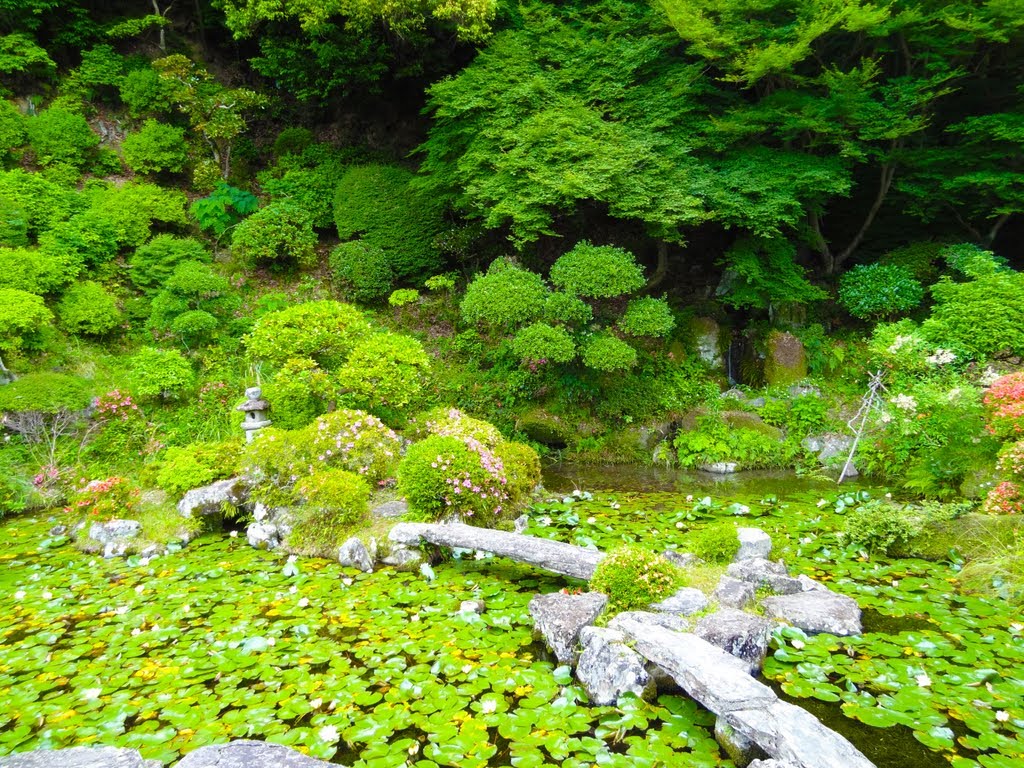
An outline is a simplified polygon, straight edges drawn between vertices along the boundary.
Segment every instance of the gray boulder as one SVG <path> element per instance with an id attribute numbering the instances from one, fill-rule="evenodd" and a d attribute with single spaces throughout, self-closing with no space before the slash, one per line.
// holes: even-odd
<path id="1" fill-rule="evenodd" d="M 663 557 L 681 568 L 688 568 L 695 564 L 698 560 L 697 556 L 692 553 L 686 552 L 679 552 L 675 550 L 665 550 L 662 554 Z"/>
<path id="2" fill-rule="evenodd" d="M 364 572 L 369 573 L 373 572 L 373 559 L 368 550 L 361 540 L 357 537 L 351 537 L 342 544 L 338 552 L 338 561 L 343 566 L 356 568 Z"/>
<path id="3" fill-rule="evenodd" d="M 762 529 L 742 527 L 737 529 L 737 535 L 741 544 L 734 558 L 736 562 L 757 558 L 767 559 L 771 552 L 772 544 L 770 537 Z"/>
<path id="4" fill-rule="evenodd" d="M 746 768 L 801 768 L 798 765 L 789 761 L 782 761 L 771 758 L 766 759 L 757 759 L 751 762 Z"/>
<path id="5" fill-rule="evenodd" d="M 136 537 L 142 532 L 142 526 L 140 522 L 132 520 L 114 519 L 106 522 L 93 522 L 89 530 L 88 537 L 103 545 Z"/>
<path id="6" fill-rule="evenodd" d="M 801 442 L 801 446 L 808 452 L 816 454 L 818 460 L 823 464 L 829 463 L 833 459 L 837 457 L 846 458 L 853 444 L 853 436 L 837 433 L 824 433 L 819 435 L 808 436 Z"/>
<path id="7" fill-rule="evenodd" d="M 661 612 L 686 616 L 703 610 L 709 603 L 708 598 L 698 589 L 684 587 L 669 597 L 651 606 L 653 610 Z"/>
<path id="8" fill-rule="evenodd" d="M 787 569 L 782 563 L 770 561 L 763 558 L 752 558 L 730 564 L 726 571 L 727 576 L 753 584 L 757 587 L 766 587 L 778 594 L 791 594 L 803 591 L 803 585 L 799 580 L 788 575 Z"/>
<path id="9" fill-rule="evenodd" d="M 162 768 L 159 760 L 144 760 L 138 751 L 132 749 L 108 747 L 73 747 L 68 749 L 30 751 L 0 757 L 0 768 Z"/>
<path id="10" fill-rule="evenodd" d="M 269 550 L 275 549 L 280 545 L 281 541 L 277 527 L 271 523 L 263 523 L 257 522 L 249 525 L 246 530 L 246 537 L 249 544 L 256 549 Z"/>
<path id="11" fill-rule="evenodd" d="M 572 595 L 558 592 L 535 596 L 529 603 L 528 610 L 534 621 L 534 631 L 548 646 L 561 664 L 573 662 L 581 630 L 585 627 L 591 625 L 604 610 L 608 599 L 606 595 L 595 592 Z"/>
<path id="12" fill-rule="evenodd" d="M 373 508 L 371 511 L 372 516 L 376 518 L 384 518 L 391 519 L 403 517 L 408 511 L 408 505 L 406 501 L 402 500 L 396 500 L 383 503 Z"/>
<path id="13" fill-rule="evenodd" d="M 423 552 L 416 548 L 397 545 L 393 545 L 390 550 L 389 554 L 383 558 L 383 563 L 394 567 L 400 570 L 412 570 L 418 567 L 424 560 Z"/>
<path id="14" fill-rule="evenodd" d="M 474 599 L 470 600 L 465 600 L 460 603 L 459 613 L 471 613 L 482 614 L 486 609 L 486 604 L 484 600 L 480 599 Z"/>
<path id="15" fill-rule="evenodd" d="M 222 511 L 224 505 L 238 506 L 248 501 L 249 489 L 248 485 L 242 478 L 236 477 L 214 482 L 206 486 L 187 491 L 178 503 L 177 508 L 179 513 L 185 518 L 218 514 Z"/>
<path id="16" fill-rule="evenodd" d="M 754 584 L 749 582 L 723 575 L 713 593 L 713 597 L 723 606 L 742 610 L 753 604 L 756 596 L 756 588 Z"/>
<path id="17" fill-rule="evenodd" d="M 738 464 L 735 462 L 715 462 L 699 465 L 700 472 L 701 471 L 713 474 L 724 475 L 733 474 L 738 471 Z"/>
<path id="18" fill-rule="evenodd" d="M 587 692 L 591 704 L 598 706 L 615 705 L 623 694 L 630 692 L 642 698 L 652 698 L 656 690 L 645 668 L 645 660 L 624 644 L 625 634 L 611 629 L 588 626 L 580 631 L 580 642 L 583 649 L 576 668 L 576 676 Z"/>
<path id="19" fill-rule="evenodd" d="M 176 768 L 331 768 L 332 764 L 306 756 L 285 746 L 259 741 L 242 740 L 219 745 L 201 747 L 189 753 L 177 764 Z"/>
<path id="20" fill-rule="evenodd" d="M 744 662 L 751 674 L 756 674 L 760 671 L 767 653 L 772 623 L 761 618 L 732 608 L 723 608 L 715 613 L 701 618 L 696 625 L 695 634 L 710 643 L 722 649 Z"/>
<path id="21" fill-rule="evenodd" d="M 523 533 L 529 525 L 529 519 L 527 515 L 523 514 L 516 518 L 513 522 L 513 532 L 519 534 Z"/>
<path id="22" fill-rule="evenodd" d="M 811 634 L 826 633 L 838 636 L 856 635 L 861 633 L 861 611 L 856 601 L 849 597 L 838 594 L 829 590 L 811 590 L 801 593 L 769 597 L 762 600 L 761 604 L 767 617 L 780 619 Z"/>

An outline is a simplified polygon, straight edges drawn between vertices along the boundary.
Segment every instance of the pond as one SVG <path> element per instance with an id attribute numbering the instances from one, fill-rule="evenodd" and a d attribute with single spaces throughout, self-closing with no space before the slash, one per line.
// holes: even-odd
<path id="1" fill-rule="evenodd" d="M 385 570 L 367 575 L 320 560 L 297 560 L 249 548 L 241 538 L 206 536 L 179 553 L 158 558 L 104 561 L 78 552 L 48 532 L 55 521 L 39 515 L 0 522 L 5 547 L 0 558 L 0 753 L 89 743 L 133 747 L 168 764 L 197 746 L 246 737 L 276 741 L 341 764 L 381 768 L 393 766 L 730 766 L 711 735 L 712 717 L 684 697 L 662 696 L 652 704 L 630 699 L 621 707 L 588 707 L 583 693 L 532 639 L 526 606 L 532 594 L 580 585 L 493 558 L 459 560 L 435 566 L 433 577 Z M 684 546 L 688 531 L 738 511 L 771 534 L 793 571 L 806 573 L 861 601 L 868 631 L 856 638 L 784 636 L 764 672 L 782 694 L 806 706 L 853 741 L 883 768 L 942 765 L 1008 768 L 1024 761 L 1024 624 L 1004 604 L 955 592 L 953 566 L 914 560 L 874 561 L 840 548 L 828 533 L 839 522 L 834 485 L 787 476 L 744 476 L 724 480 L 649 471 L 554 467 L 545 479 L 555 498 L 530 510 L 531 533 L 605 548 L 632 538 L 657 547 Z M 459 603 L 472 598 L 485 600 L 484 614 L 459 614 Z M 578 485 L 596 491 L 591 499 L 571 496 Z"/>

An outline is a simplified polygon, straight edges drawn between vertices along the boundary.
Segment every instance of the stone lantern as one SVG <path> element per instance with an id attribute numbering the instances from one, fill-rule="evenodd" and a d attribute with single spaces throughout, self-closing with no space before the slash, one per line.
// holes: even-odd
<path id="1" fill-rule="evenodd" d="M 267 415 L 269 404 L 266 400 L 262 399 L 262 391 L 260 387 L 250 387 L 245 390 L 246 401 L 235 409 L 245 412 L 245 418 L 241 426 L 245 432 L 247 444 L 252 441 L 259 430 L 272 424 Z"/>

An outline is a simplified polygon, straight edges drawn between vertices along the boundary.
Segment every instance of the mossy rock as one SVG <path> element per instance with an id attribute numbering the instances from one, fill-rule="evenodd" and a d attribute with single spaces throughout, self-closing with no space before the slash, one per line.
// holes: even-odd
<path id="1" fill-rule="evenodd" d="M 992 465 L 974 469 L 967 474 L 960 487 L 960 493 L 964 498 L 973 499 L 984 499 L 992 488 L 1003 478 L 993 463 Z"/>
<path id="2" fill-rule="evenodd" d="M 721 412 L 722 421 L 730 427 L 737 429 L 745 429 L 754 431 L 780 441 L 784 439 L 784 433 L 779 429 L 764 422 L 759 415 L 745 411 L 731 410 Z"/>
<path id="3" fill-rule="evenodd" d="M 541 408 L 536 408 L 521 416 L 517 425 L 519 430 L 532 440 L 543 445 L 555 448 L 565 448 L 572 442 L 575 434 L 574 430 L 565 419 Z"/>
<path id="4" fill-rule="evenodd" d="M 894 546 L 890 553 L 893 557 L 917 557 L 927 560 L 946 560 L 951 550 L 957 550 L 969 560 L 987 555 L 996 550 L 1009 548 L 1013 544 L 1015 535 L 1024 525 L 1020 519 L 1012 516 L 969 514 L 951 520 L 935 521 L 928 523 L 922 532 L 907 543 Z"/>
<path id="5" fill-rule="evenodd" d="M 793 334 L 776 330 L 770 333 L 766 343 L 765 376 L 766 382 L 769 387 L 782 386 L 788 386 L 805 378 L 808 374 L 807 356 L 803 343 Z"/>

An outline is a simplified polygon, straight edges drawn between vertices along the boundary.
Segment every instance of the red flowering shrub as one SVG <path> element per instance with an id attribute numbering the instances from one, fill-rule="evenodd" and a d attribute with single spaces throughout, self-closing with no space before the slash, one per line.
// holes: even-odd
<path id="1" fill-rule="evenodd" d="M 144 453 L 149 437 L 149 424 L 145 416 L 130 394 L 125 391 L 115 389 L 99 397 L 96 402 L 94 414 L 98 429 L 91 448 L 93 452 L 105 456 L 120 456 Z"/>
<path id="2" fill-rule="evenodd" d="M 1018 372 L 1001 377 L 993 383 L 984 397 L 984 403 L 988 410 L 988 429 L 990 433 L 1002 438 L 1012 438 L 1024 435 L 1024 372 Z"/>
<path id="3" fill-rule="evenodd" d="M 1003 448 L 1000 454 L 998 464 L 998 469 L 1003 472 L 1016 478 L 1024 479 L 1024 440 L 1020 440 Z"/>
<path id="4" fill-rule="evenodd" d="M 139 502 L 139 492 L 126 478 L 115 476 L 100 480 L 94 480 L 87 483 L 83 479 L 79 488 L 72 494 L 65 511 L 97 517 L 107 520 L 131 515 Z"/>
<path id="5" fill-rule="evenodd" d="M 988 494 L 982 506 L 982 511 L 989 514 L 1021 514 L 1024 510 L 1024 488 L 1012 481 L 1004 481 L 995 486 Z"/>

